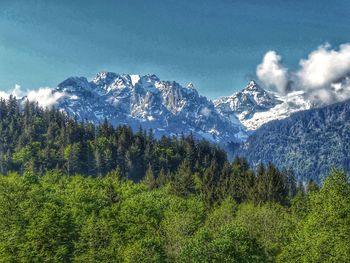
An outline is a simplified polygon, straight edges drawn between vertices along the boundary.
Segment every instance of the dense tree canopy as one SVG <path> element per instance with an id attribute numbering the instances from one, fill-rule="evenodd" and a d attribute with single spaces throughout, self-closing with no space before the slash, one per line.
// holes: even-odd
<path id="1" fill-rule="evenodd" d="M 105 122 L 96 126 L 90 123 L 81 123 L 54 109 L 42 109 L 33 103 L 25 102 L 20 103 L 14 98 L 10 97 L 7 101 L 0 99 L 0 172 L 5 174 L 12 170 L 21 174 L 30 173 L 40 176 L 53 169 L 59 170 L 68 175 L 79 174 L 85 176 L 97 177 L 117 172 L 120 178 L 129 179 L 135 182 L 143 181 L 150 190 L 158 188 L 169 183 L 174 194 L 184 197 L 197 194 L 208 206 L 218 202 L 227 196 L 231 196 L 238 202 L 250 200 L 256 203 L 268 201 L 275 201 L 281 203 L 288 203 L 291 186 L 291 182 L 295 184 L 289 173 L 281 172 L 271 164 L 265 169 L 262 164 L 256 176 L 244 159 L 236 158 L 231 164 L 227 158 L 225 152 L 218 147 L 207 142 L 195 140 L 191 135 L 187 136 L 154 138 L 152 131 L 147 132 L 141 129 L 135 133 L 127 126 L 114 127 Z"/>
<path id="2" fill-rule="evenodd" d="M 152 131 L 147 132 L 141 129 L 135 133 L 128 126 L 112 127 L 107 121 L 96 126 L 88 122 L 82 123 L 71 118 L 66 114 L 54 109 L 43 109 L 32 103 L 26 102 L 21 104 L 14 98 L 10 97 L 7 101 L 0 99 L 0 172 L 17 171 L 21 173 L 28 171 L 41 175 L 47 170 L 58 168 L 69 175 L 80 174 L 90 176 L 104 175 L 113 170 L 119 169 L 122 176 L 139 182 L 150 168 L 154 174 L 159 174 L 161 170 L 165 176 L 175 172 L 183 161 L 191 165 L 191 172 L 214 165 L 220 170 L 227 160 L 226 155 L 223 151 L 205 141 L 196 141 L 191 135 L 168 138 L 164 137 L 157 141 L 153 136 Z"/>
<path id="3" fill-rule="evenodd" d="M 120 180 L 119 172 L 111 173 L 104 177 L 63 176 L 57 169 L 39 177 L 28 173 L 24 175 L 13 173 L 0 177 L 0 262 L 244 262 L 349 262 L 350 212 L 350 187 L 348 179 L 343 172 L 334 171 L 320 189 L 310 192 L 302 191 L 293 198 L 288 206 L 269 201 L 254 203 L 253 200 L 239 203 L 230 196 L 210 207 L 200 193 L 186 195 L 174 193 L 170 181 L 160 188 L 150 189 L 145 182 L 135 183 L 129 180 Z"/>

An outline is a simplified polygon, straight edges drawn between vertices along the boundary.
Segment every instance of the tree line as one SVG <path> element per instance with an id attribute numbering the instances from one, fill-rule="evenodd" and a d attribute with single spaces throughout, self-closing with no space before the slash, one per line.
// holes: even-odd
<path id="1" fill-rule="evenodd" d="M 7 174 L 10 170 L 22 174 L 26 172 L 42 176 L 46 172 L 54 169 L 59 170 L 68 175 L 79 174 L 85 176 L 99 177 L 117 171 L 121 178 L 129 179 L 135 182 L 145 181 L 150 189 L 158 188 L 172 181 L 173 191 L 182 196 L 193 194 L 202 196 L 208 204 L 212 204 L 230 195 L 238 202 L 253 200 L 257 203 L 267 201 L 275 201 L 285 204 L 295 194 L 297 186 L 291 171 L 279 171 L 272 163 L 266 167 L 261 164 L 255 175 L 245 160 L 237 157 L 232 163 L 228 160 L 225 152 L 216 146 L 203 140 L 199 141 L 194 139 L 191 135 L 176 137 L 163 137 L 158 140 L 153 137 L 152 131 L 141 130 L 134 132 L 127 126 L 113 127 L 106 120 L 98 126 L 88 122 L 81 122 L 56 109 L 43 109 L 35 103 L 25 102 L 20 103 L 16 98 L 11 97 L 7 100 L 0 99 L 0 173 Z"/>

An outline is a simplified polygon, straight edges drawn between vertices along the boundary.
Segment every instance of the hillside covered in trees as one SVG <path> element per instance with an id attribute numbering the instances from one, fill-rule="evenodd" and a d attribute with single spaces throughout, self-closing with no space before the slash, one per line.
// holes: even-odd
<path id="1" fill-rule="evenodd" d="M 153 187 L 147 180 L 136 184 L 129 180 L 119 180 L 119 173 L 111 173 L 104 177 L 93 178 L 76 175 L 72 176 L 63 175 L 57 171 L 51 171 L 42 176 L 26 173 L 22 176 L 12 173 L 0 177 L 0 262 L 219 262 L 350 262 L 350 186 L 346 174 L 336 171 L 327 178 L 322 188 L 310 187 L 305 191 L 301 190 L 286 204 L 274 200 L 252 199 L 238 201 L 229 193 L 224 199 L 212 205 L 208 204 L 201 192 L 193 193 L 179 190 L 175 181 L 171 181 L 160 187 Z M 241 185 L 235 191 L 244 191 Z"/>
<path id="2" fill-rule="evenodd" d="M 54 109 L 43 109 L 32 103 L 20 104 L 16 99 L 11 97 L 8 101 L 0 100 L 0 172 L 17 171 L 21 173 L 26 170 L 42 174 L 49 169 L 59 169 L 70 175 L 77 173 L 92 176 L 104 175 L 108 172 L 118 168 L 123 176 L 136 181 L 141 180 L 148 168 L 157 173 L 171 174 L 176 171 L 179 165 L 185 161 L 196 167 L 206 168 L 212 165 L 217 166 L 220 171 L 227 161 L 225 152 L 204 141 L 195 141 L 192 136 L 177 138 L 164 137 L 159 140 L 154 139 L 152 131 L 140 130 L 134 133 L 128 126 L 113 127 L 106 121 L 98 126 L 88 123 L 82 123 L 71 118 L 66 114 Z"/>
<path id="3" fill-rule="evenodd" d="M 234 153 L 245 157 L 251 165 L 257 165 L 261 162 L 267 163 L 271 161 L 278 167 L 292 167 L 295 175 L 300 181 L 306 181 L 312 179 L 319 183 L 323 181 L 333 167 L 339 167 L 350 173 L 350 100 L 341 102 L 322 107 L 299 112 L 292 114 L 289 118 L 269 122 L 258 129 L 239 147 L 234 148 Z"/>
<path id="4" fill-rule="evenodd" d="M 293 172 L 278 169 L 271 163 L 259 166 L 254 172 L 243 158 L 235 158 L 231 163 L 223 151 L 205 141 L 196 141 L 191 137 L 153 139 L 152 132 L 141 131 L 133 132 L 129 127 L 112 127 L 106 121 L 98 126 L 87 123 L 81 123 L 54 109 L 43 109 L 30 102 L 20 106 L 16 99 L 0 100 L 0 244 L 0 262 L 350 262 L 350 191 L 349 178 L 342 172 L 335 169 L 320 188 L 311 181 L 305 186 L 300 185 L 294 180 Z"/>
<path id="5" fill-rule="evenodd" d="M 199 141 L 190 136 L 178 138 L 163 137 L 159 140 L 153 138 L 152 131 L 148 132 L 141 130 L 134 132 L 127 126 L 113 127 L 106 121 L 98 126 L 88 123 L 81 123 L 54 109 L 43 109 L 32 103 L 20 104 L 14 97 L 7 100 L 0 100 L 0 173 L 7 174 L 10 170 L 22 174 L 28 173 L 42 176 L 46 172 L 54 169 L 68 175 L 77 174 L 92 177 L 104 176 L 110 173 L 118 173 L 121 179 L 127 179 L 137 182 L 145 180 L 154 186 L 162 186 L 171 180 L 175 183 L 178 190 L 184 193 L 201 193 L 210 204 L 230 193 L 234 194 L 237 201 L 244 200 L 253 195 L 252 188 L 262 189 L 266 187 L 259 184 L 272 184 L 276 193 L 256 193 L 286 203 L 285 197 L 294 195 L 296 186 L 292 172 L 280 171 L 270 164 L 265 168 L 263 165 L 258 169 L 256 177 L 244 159 L 236 158 L 232 163 L 228 161 L 226 153 L 217 147 L 205 141 Z M 235 172 L 235 176 L 230 175 Z"/>

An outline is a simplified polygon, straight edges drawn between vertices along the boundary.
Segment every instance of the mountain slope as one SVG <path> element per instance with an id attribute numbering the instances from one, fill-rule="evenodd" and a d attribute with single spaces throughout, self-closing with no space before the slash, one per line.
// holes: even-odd
<path id="1" fill-rule="evenodd" d="M 239 149 L 235 151 L 235 154 L 246 157 L 250 163 L 255 166 L 261 161 L 265 163 L 271 161 L 279 167 L 291 168 L 299 179 L 304 181 L 311 178 L 319 182 L 324 178 L 332 167 L 344 168 L 348 172 L 350 172 L 350 100 L 321 108 L 304 111 L 292 114 L 288 119 L 273 121 L 264 125 L 253 133 L 248 139 Z"/>
<path id="2" fill-rule="evenodd" d="M 213 103 L 205 97 L 199 95 L 192 85 L 184 87 L 173 81 L 161 81 L 156 75 L 121 75 L 109 72 L 101 72 L 91 82 L 83 77 L 75 77 L 69 78 L 58 85 L 57 89 L 53 91 L 64 94 L 58 101 L 55 106 L 82 120 L 91 121 L 95 123 L 100 123 L 106 118 L 112 125 L 126 124 L 137 130 L 141 126 L 145 129 L 153 129 L 157 137 L 164 135 L 176 135 L 192 133 L 196 137 L 223 144 L 230 142 L 241 141 L 247 137 L 244 126 L 237 122 L 233 123 L 220 115 L 215 109 Z"/>
<path id="3" fill-rule="evenodd" d="M 257 84 L 252 80 L 244 89 L 232 95 L 233 96 L 222 97 L 214 101 L 217 110 L 225 116 L 229 118 L 233 116 L 238 116 L 240 121 L 251 118 L 257 111 L 266 111 L 272 108 L 281 102 L 277 100 L 275 96 L 267 92 L 263 89 Z"/>
<path id="4" fill-rule="evenodd" d="M 287 117 L 294 112 L 304 110 L 311 108 L 312 104 L 305 99 L 302 92 L 294 92 L 284 96 L 279 95 L 266 91 L 253 81 L 251 81 L 244 89 L 230 96 L 222 97 L 214 101 L 215 107 L 219 113 L 229 119 L 236 118 L 249 130 L 255 130 L 265 123 L 275 119 L 282 119 Z"/>

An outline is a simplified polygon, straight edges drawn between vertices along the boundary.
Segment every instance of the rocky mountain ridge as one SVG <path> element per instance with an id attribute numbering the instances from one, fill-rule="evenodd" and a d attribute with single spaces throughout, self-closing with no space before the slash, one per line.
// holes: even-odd
<path id="1" fill-rule="evenodd" d="M 256 82 L 252 81 L 243 89 L 230 96 L 222 97 L 212 101 L 200 95 L 191 82 L 185 87 L 174 81 L 162 81 L 155 74 L 139 75 L 118 74 L 111 72 L 100 72 L 90 81 L 84 77 L 70 77 L 62 82 L 55 88 L 49 91 L 53 97 L 57 98 L 54 104 L 55 107 L 78 119 L 95 123 L 100 123 L 107 119 L 112 125 L 129 125 L 134 129 L 141 127 L 145 129 L 152 129 L 156 137 L 167 136 L 175 136 L 192 133 L 196 138 L 205 139 L 218 144 L 225 145 L 231 142 L 238 143 L 245 141 L 251 133 L 262 125 L 272 120 L 285 118 L 294 112 L 311 108 L 311 104 L 306 100 L 301 92 L 296 92 L 283 96 L 263 89 Z"/>
<path id="2" fill-rule="evenodd" d="M 59 84 L 53 92 L 58 92 L 64 94 L 57 102 L 55 107 L 65 111 L 81 120 L 85 120 L 99 123 L 106 119 L 113 125 L 127 124 L 137 130 L 140 126 L 145 129 L 152 129 L 157 137 L 164 135 L 175 136 L 192 133 L 196 137 L 223 144 L 232 141 L 242 141 L 248 136 L 244 126 L 237 121 L 232 123 L 217 112 L 212 101 L 201 95 L 190 85 L 184 87 L 174 81 L 163 81 L 154 75 L 130 75 L 102 72 L 90 81 L 83 77 L 71 77 Z"/>

